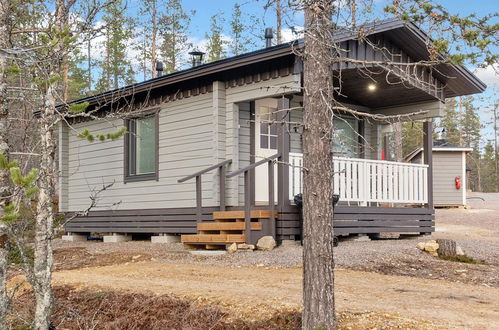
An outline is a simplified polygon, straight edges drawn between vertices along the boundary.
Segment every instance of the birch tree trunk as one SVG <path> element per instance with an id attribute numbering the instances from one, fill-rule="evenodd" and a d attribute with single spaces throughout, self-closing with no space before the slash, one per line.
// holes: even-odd
<path id="1" fill-rule="evenodd" d="M 331 36 L 332 30 L 332 0 L 317 0 L 315 1 L 304 1 L 305 30 L 304 41 L 304 122 L 303 145 L 304 156 L 303 229 L 304 233 L 303 256 L 303 301 L 304 305 L 302 321 L 302 329 L 334 329 L 336 325 L 334 298 L 333 228 L 332 223 L 333 214 L 332 201 L 332 113 L 329 107 L 331 105 L 333 88 L 331 58 L 333 53 Z"/>
<path id="2" fill-rule="evenodd" d="M 8 64 L 6 53 L 2 50 L 8 48 L 9 32 L 9 28 L 10 0 L 0 0 L 0 153 L 9 158 L 9 147 L 7 135 L 8 129 L 8 117 L 6 71 Z M 6 227 L 0 222 L 0 329 L 6 329 L 6 318 L 9 302 L 7 291 L 7 285 L 6 280 L 8 265 L 8 253 L 6 245 Z M 0 169 L 0 218 L 4 215 L 3 207 L 9 203 L 10 187 L 9 174 L 8 169 Z"/>

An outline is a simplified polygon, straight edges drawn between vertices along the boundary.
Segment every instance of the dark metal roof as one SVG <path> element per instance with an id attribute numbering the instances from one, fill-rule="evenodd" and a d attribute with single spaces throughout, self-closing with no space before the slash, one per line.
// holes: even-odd
<path id="1" fill-rule="evenodd" d="M 235 68 L 292 54 L 294 48 L 302 47 L 303 39 L 274 46 L 213 62 L 204 64 L 134 84 L 70 102 L 75 103 L 87 102 L 92 103 L 118 95 L 123 96 L 147 90 L 155 89 L 163 86 L 201 77 Z M 432 40 L 415 24 L 397 19 L 391 19 L 364 25 L 367 34 L 385 33 L 396 42 L 399 40 L 399 47 L 408 51 L 415 60 L 427 58 L 427 42 Z M 443 73 L 440 78 L 447 86 L 448 91 L 445 96 L 449 97 L 477 93 L 485 90 L 486 85 L 465 67 L 461 66 L 442 64 L 437 69 Z M 352 32 L 339 31 L 334 35 L 335 41 L 340 42 L 357 38 Z M 456 79 L 448 79 L 447 75 Z"/>

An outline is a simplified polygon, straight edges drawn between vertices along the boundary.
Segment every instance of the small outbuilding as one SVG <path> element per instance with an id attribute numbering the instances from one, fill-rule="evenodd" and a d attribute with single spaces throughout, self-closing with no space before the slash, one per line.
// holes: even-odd
<path id="1" fill-rule="evenodd" d="M 434 142 L 433 151 L 433 195 L 435 207 L 457 207 L 466 205 L 467 191 L 466 192 L 467 180 L 466 153 L 473 151 L 473 149 L 467 147 L 453 146 L 445 140 L 440 139 Z M 423 147 L 415 150 L 406 156 L 405 160 L 412 163 L 423 164 L 424 160 Z"/>

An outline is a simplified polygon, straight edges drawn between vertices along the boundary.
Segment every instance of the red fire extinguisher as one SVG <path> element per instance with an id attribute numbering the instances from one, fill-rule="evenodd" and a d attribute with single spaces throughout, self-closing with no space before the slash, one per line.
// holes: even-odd
<path id="1" fill-rule="evenodd" d="M 455 177 L 455 185 L 456 189 L 461 189 L 461 178 L 459 177 Z"/>

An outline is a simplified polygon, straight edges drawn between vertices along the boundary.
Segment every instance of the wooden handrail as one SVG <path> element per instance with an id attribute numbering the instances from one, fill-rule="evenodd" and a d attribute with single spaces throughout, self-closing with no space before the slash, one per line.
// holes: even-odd
<path id="1" fill-rule="evenodd" d="M 280 153 L 277 153 L 273 155 L 256 162 L 236 171 L 227 174 L 226 177 L 229 178 L 236 176 L 255 168 L 272 160 L 280 157 Z"/>
<path id="2" fill-rule="evenodd" d="M 276 234 L 275 207 L 274 184 L 274 160 L 282 156 L 279 152 L 273 155 L 236 171 L 230 173 L 226 175 L 227 179 L 238 175 L 244 173 L 244 203 L 245 225 L 245 235 L 246 243 L 253 244 L 251 237 L 251 188 L 250 171 L 259 166 L 268 163 L 268 190 L 269 194 L 270 222 L 271 234 L 274 239 Z"/>
<path id="3" fill-rule="evenodd" d="M 191 179 L 215 169 L 225 165 L 228 164 L 229 164 L 233 161 L 230 159 L 228 160 L 226 160 L 214 165 L 199 171 L 193 174 L 180 179 L 176 182 L 181 183 L 182 183 Z"/>
<path id="4" fill-rule="evenodd" d="M 213 165 L 195 173 L 178 180 L 177 183 L 182 183 L 193 178 L 196 178 L 196 206 L 197 222 L 202 222 L 202 187 L 201 176 L 206 173 L 215 169 L 219 169 L 219 185 L 220 210 L 224 212 L 226 208 L 225 201 L 225 189 L 226 169 L 226 165 L 230 164 L 233 161 L 230 159 L 221 162 L 217 164 Z"/>

